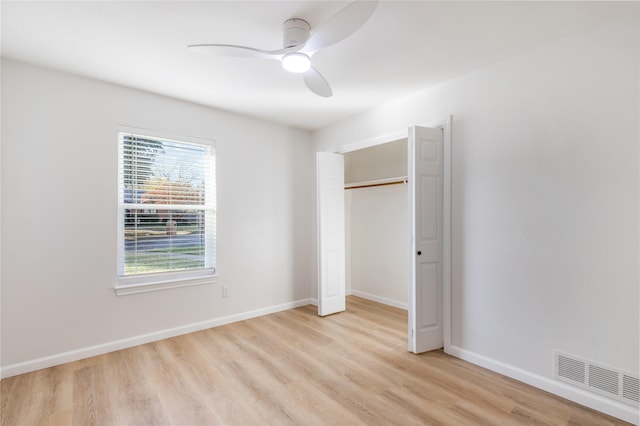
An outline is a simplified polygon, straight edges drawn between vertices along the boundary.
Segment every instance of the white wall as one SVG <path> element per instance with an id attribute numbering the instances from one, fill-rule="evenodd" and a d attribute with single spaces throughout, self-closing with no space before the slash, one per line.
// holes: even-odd
<path id="1" fill-rule="evenodd" d="M 308 133 L 143 92 L 4 60 L 2 64 L 2 323 L 2 366 L 6 368 L 45 357 L 160 331 L 309 299 L 312 276 L 312 215 L 313 154 Z M 119 297 L 115 295 L 117 239 L 117 125 L 123 125 L 215 140 L 217 144 L 218 223 L 218 284 Z M 231 286 L 231 298 L 221 298 L 221 285 Z"/>
<path id="2" fill-rule="evenodd" d="M 0 380 L 2 377 L 2 324 L 2 268 L 2 227 L 2 140 L 2 136 L 0 133 Z M 0 123 L 2 118 L 1 110 L 1 106 L 2 102 L 0 100 Z M 0 94 L 1 92 L 1 81 L 0 83 Z M 0 69 L 0 79 L 1 77 L 1 67 Z"/>
<path id="3" fill-rule="evenodd" d="M 612 3 L 615 18 L 598 26 L 422 92 L 382 106 L 314 133 L 316 150 L 329 150 L 347 143 L 390 133 L 414 124 L 429 124 L 453 115 L 452 178 L 452 345 L 469 358 L 550 384 L 552 376 L 552 351 L 556 349 L 638 374 L 639 357 L 638 285 L 639 281 L 639 129 L 639 54 L 638 3 Z"/>

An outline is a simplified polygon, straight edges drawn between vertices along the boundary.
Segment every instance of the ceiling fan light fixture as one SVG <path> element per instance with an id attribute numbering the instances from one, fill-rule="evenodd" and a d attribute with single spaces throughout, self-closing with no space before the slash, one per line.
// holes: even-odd
<path id="1" fill-rule="evenodd" d="M 284 55 L 282 59 L 282 65 L 284 69 L 290 72 L 295 73 L 303 73 L 309 70 L 311 66 L 310 59 L 306 54 L 298 52 L 292 52 Z"/>
<path id="2" fill-rule="evenodd" d="M 287 19 L 282 25 L 283 33 L 283 48 L 274 50 L 265 50 L 248 46 L 213 43 L 188 45 L 189 50 L 212 53 L 224 56 L 232 56 L 279 60 L 285 70 L 294 73 L 302 74 L 302 79 L 309 90 L 320 97 L 331 97 L 333 93 L 329 84 L 316 68 L 311 67 L 310 57 L 320 50 L 344 40 L 363 26 L 376 8 L 379 0 L 355 0 L 324 21 L 312 35 L 310 31 L 310 26 L 308 22 L 302 19 L 296 18 Z"/>

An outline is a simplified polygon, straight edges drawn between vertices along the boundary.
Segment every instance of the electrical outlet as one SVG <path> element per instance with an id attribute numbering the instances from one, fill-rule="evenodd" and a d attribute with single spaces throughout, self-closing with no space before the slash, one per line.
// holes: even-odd
<path id="1" fill-rule="evenodd" d="M 222 297 L 229 297 L 229 286 L 223 286 L 222 289 Z"/>

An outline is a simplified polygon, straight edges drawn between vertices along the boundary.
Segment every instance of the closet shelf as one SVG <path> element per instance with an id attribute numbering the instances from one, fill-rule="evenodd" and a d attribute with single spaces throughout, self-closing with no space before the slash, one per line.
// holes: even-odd
<path id="1" fill-rule="evenodd" d="M 370 187 L 383 186 L 388 185 L 403 184 L 408 182 L 408 177 L 404 176 L 400 177 L 397 177 L 382 179 L 368 181 L 349 183 L 345 183 L 344 189 L 354 189 Z"/>

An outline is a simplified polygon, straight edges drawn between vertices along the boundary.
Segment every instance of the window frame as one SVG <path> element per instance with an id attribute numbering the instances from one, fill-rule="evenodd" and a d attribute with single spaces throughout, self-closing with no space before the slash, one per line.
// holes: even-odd
<path id="1" fill-rule="evenodd" d="M 202 145 L 208 146 L 211 150 L 210 183 L 213 187 L 207 189 L 207 204 L 204 209 L 205 217 L 209 211 L 213 216 L 213 236 L 214 240 L 212 249 L 214 253 L 206 252 L 206 257 L 211 255 L 217 260 L 217 231 L 216 160 L 217 160 L 215 140 L 188 136 L 170 134 L 163 132 L 127 126 L 117 126 L 117 157 L 118 162 L 117 181 L 117 231 L 116 284 L 114 288 L 116 295 L 122 295 L 135 294 L 189 286 L 195 286 L 215 283 L 217 276 L 217 261 L 210 268 L 189 269 L 180 271 L 175 271 L 137 274 L 128 276 L 122 275 L 124 254 L 125 229 L 124 210 L 127 208 L 122 200 L 122 193 L 125 189 L 121 185 L 122 178 L 121 174 L 124 167 L 124 160 L 121 149 L 124 135 L 128 134 L 144 138 L 164 140 L 179 143 Z"/>

